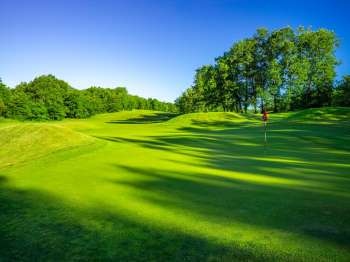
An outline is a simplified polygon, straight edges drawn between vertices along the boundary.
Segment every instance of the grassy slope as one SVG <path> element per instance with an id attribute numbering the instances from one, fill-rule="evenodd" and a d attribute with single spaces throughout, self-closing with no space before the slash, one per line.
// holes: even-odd
<path id="1" fill-rule="evenodd" d="M 66 120 L 62 122 L 39 124 L 46 132 L 37 131 L 42 135 L 36 142 L 44 144 L 29 148 L 25 142 L 21 148 L 15 149 L 17 143 L 9 142 L 7 133 L 3 142 L 14 160 L 23 151 L 27 155 L 47 156 L 19 164 L 0 169 L 0 260 L 124 260 L 197 260 L 306 261 L 350 261 L 350 109 L 315 109 L 294 113 L 272 115 L 269 130 L 269 145 L 265 148 L 262 143 L 262 126 L 253 115 L 242 116 L 231 113 L 210 113 L 183 115 L 167 121 L 171 115 L 141 111 L 99 115 L 87 120 Z M 20 124 L 13 133 L 15 141 L 20 141 L 37 129 L 34 125 Z M 53 141 L 61 145 L 60 150 L 49 148 Z M 66 142 L 75 144 L 74 148 L 65 148 Z M 85 144 L 86 134 L 93 143 Z M 13 122 L 0 124 L 13 127 Z M 43 153 L 47 148 L 52 154 Z M 65 141 L 66 136 L 73 138 Z"/>
<path id="2" fill-rule="evenodd" d="M 93 143 L 93 139 L 90 137 L 63 127 L 56 127 L 46 124 L 42 124 L 38 123 L 34 124 L 29 124 L 16 124 L 0 128 L 0 148 L 2 149 L 0 152 L 0 168 L 6 167 L 42 157 L 54 152 L 67 149 L 85 144 Z"/>

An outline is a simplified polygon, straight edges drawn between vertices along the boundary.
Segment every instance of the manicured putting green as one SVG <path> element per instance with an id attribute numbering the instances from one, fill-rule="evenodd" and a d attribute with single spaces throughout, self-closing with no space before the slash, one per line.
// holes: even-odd
<path id="1" fill-rule="evenodd" d="M 84 120 L 65 120 L 61 122 L 37 123 L 21 123 L 14 121 L 0 121 L 0 261 L 260 261 L 350 261 L 350 110 L 343 108 L 326 108 L 271 115 L 268 136 L 268 145 L 264 146 L 263 128 L 258 116 L 229 113 L 202 113 L 177 116 L 160 112 L 136 111 L 100 115 Z"/>

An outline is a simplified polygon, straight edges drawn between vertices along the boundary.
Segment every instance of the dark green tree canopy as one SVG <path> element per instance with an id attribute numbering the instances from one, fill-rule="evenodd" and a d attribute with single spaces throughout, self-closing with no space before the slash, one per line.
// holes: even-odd
<path id="1" fill-rule="evenodd" d="M 214 65 L 206 65 L 200 68 L 196 72 L 193 85 L 176 100 L 176 104 L 181 112 L 189 112 L 215 110 L 246 112 L 250 108 L 257 112 L 258 107 L 276 111 L 331 105 L 335 72 L 335 68 L 338 62 L 335 56 L 335 52 L 338 42 L 334 32 L 325 29 L 313 30 L 301 27 L 295 30 L 289 27 L 271 31 L 264 28 L 258 29 L 254 36 L 234 43 L 232 47 L 220 57 L 216 58 Z"/>
<path id="2" fill-rule="evenodd" d="M 52 75 L 44 75 L 36 78 L 32 81 L 28 83 L 22 82 L 13 89 L 8 88 L 0 80 L 0 116 L 19 119 L 42 120 L 60 120 L 64 118 L 85 118 L 98 113 L 113 112 L 124 110 L 141 109 L 145 109 L 174 112 L 176 109 L 175 104 L 158 101 L 157 99 L 148 99 L 137 96 L 130 95 L 125 87 L 110 88 L 94 87 L 83 90 L 79 90 L 72 88 L 69 84 L 62 80 L 58 79 Z"/>
<path id="3" fill-rule="evenodd" d="M 350 106 L 350 75 L 347 75 L 343 77 L 343 78 L 338 84 L 335 89 L 334 95 L 333 98 L 333 105 L 340 106 Z"/>

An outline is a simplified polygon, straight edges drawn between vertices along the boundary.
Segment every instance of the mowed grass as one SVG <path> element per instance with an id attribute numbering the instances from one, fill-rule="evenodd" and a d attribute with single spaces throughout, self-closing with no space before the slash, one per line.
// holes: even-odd
<path id="1" fill-rule="evenodd" d="M 267 147 L 263 142 L 263 128 L 258 116 L 229 113 L 202 113 L 177 116 L 158 112 L 137 111 L 98 115 L 89 119 L 47 123 L 20 123 L 12 121 L 0 122 L 0 261 L 350 261 L 350 110 L 343 108 L 327 108 L 272 115 L 269 126 Z"/>

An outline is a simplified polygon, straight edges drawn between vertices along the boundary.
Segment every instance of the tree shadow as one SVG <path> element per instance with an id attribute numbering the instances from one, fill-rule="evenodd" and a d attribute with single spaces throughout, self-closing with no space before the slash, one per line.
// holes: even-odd
<path id="1" fill-rule="evenodd" d="M 286 118 L 286 120 L 291 121 L 303 121 L 307 120 L 318 121 L 325 124 L 334 124 L 340 121 L 349 121 L 350 117 L 350 111 L 345 107 L 328 107 L 330 108 L 324 107 L 326 108 L 312 108 L 300 111 L 297 111 Z"/>
<path id="2" fill-rule="evenodd" d="M 305 186 L 291 187 L 287 185 L 260 184 L 256 182 L 218 176 L 210 174 L 189 172 L 174 171 L 156 168 L 137 168 L 118 164 L 116 167 L 138 177 L 138 179 L 131 179 L 127 181 L 109 180 L 110 182 L 133 188 L 142 201 L 147 201 L 152 204 L 168 210 L 172 210 L 176 213 L 183 214 L 191 213 L 215 224 L 242 223 L 273 231 L 277 230 L 285 232 L 308 236 L 317 239 L 334 243 L 339 247 L 344 248 L 350 252 L 350 232 L 349 227 L 350 215 L 350 195 L 340 196 L 331 191 L 325 193 L 320 189 Z M 236 228 L 236 234 L 241 233 Z"/>
<path id="3" fill-rule="evenodd" d="M 40 191 L 29 189 L 18 189 L 11 187 L 6 177 L 0 177 L 0 261 L 7 261 L 276 261 L 280 260 L 278 255 L 257 250 L 250 247 L 243 247 L 234 243 L 226 245 L 188 234 L 169 228 L 159 228 L 154 225 L 150 225 L 136 218 L 131 214 L 127 215 L 120 210 L 111 210 L 100 205 L 89 208 L 84 208 L 62 202 L 62 200 L 49 194 Z"/>
<path id="4" fill-rule="evenodd" d="M 312 131 L 307 129 L 287 128 L 274 127 L 268 138 L 274 142 L 266 146 L 262 143 L 263 137 L 257 135 L 260 127 L 254 126 L 240 128 L 216 130 L 188 127 L 179 128 L 182 134 L 155 136 L 144 138 L 98 137 L 105 140 L 122 143 L 134 143 L 146 148 L 176 153 L 186 156 L 193 157 L 199 161 L 191 163 L 191 166 L 205 167 L 242 173 L 247 173 L 278 178 L 297 179 L 314 182 L 316 187 L 319 183 L 327 183 L 328 187 L 341 192 L 348 192 L 350 185 L 350 179 L 348 175 L 350 168 L 349 160 L 350 156 L 349 136 L 341 135 L 338 139 L 330 135 L 335 133 L 331 130 L 323 130 L 327 135 L 317 136 L 317 131 Z M 183 164 L 189 164 L 179 160 L 167 159 L 167 161 Z M 295 139 L 299 140 L 298 147 L 293 146 Z M 289 136 L 284 135 L 287 129 Z"/>
<path id="5" fill-rule="evenodd" d="M 191 122 L 191 124 L 197 127 L 208 128 L 225 128 L 225 129 L 229 127 L 238 129 L 242 127 L 246 127 L 250 125 L 256 125 L 256 123 L 249 121 L 234 122 L 231 120 L 223 120 L 207 121 L 192 119 Z M 188 127 L 186 128 L 190 128 L 192 127 Z"/>
<path id="6" fill-rule="evenodd" d="M 170 170 L 170 167 L 144 168 L 115 164 L 116 170 L 127 172 L 129 179 L 112 179 L 107 182 L 130 188 L 136 200 L 144 201 L 177 214 L 190 214 L 192 218 L 209 222 L 208 227 L 214 225 L 230 225 L 235 222 L 267 230 L 265 235 L 257 234 L 258 241 L 236 242 L 222 243 L 212 239 L 167 227 L 150 224 L 117 206 L 112 210 L 97 204 L 87 208 L 62 202 L 59 198 L 41 191 L 14 188 L 8 179 L 0 176 L 0 261 L 7 261 L 167 261 L 292 261 L 326 259 L 349 260 L 350 250 L 349 160 L 350 144 L 349 130 L 333 125 L 322 126 L 312 125 L 272 124 L 269 133 L 270 144 L 265 148 L 262 142 L 262 126 L 241 123 L 219 126 L 214 122 L 198 127 L 179 127 L 174 135 L 161 135 L 141 138 L 99 137 L 115 143 L 134 143 L 144 148 L 178 154 L 185 157 L 176 158 L 163 154 L 164 160 L 184 166 L 183 170 Z M 319 247 L 312 251 L 313 246 L 305 246 L 305 250 L 295 252 L 289 245 L 289 234 L 317 240 L 327 244 L 326 254 L 318 254 Z M 268 246 L 276 237 L 275 230 L 286 234 L 284 244 L 274 254 Z M 223 235 L 245 234 L 245 229 L 233 228 Z M 198 171 L 186 171 L 188 166 Z"/>
<path id="7" fill-rule="evenodd" d="M 143 198 L 155 204 L 185 211 L 197 212 L 206 217 L 214 217 L 218 220 L 222 217 L 230 217 L 235 220 L 263 227 L 301 234 L 330 242 L 348 249 L 350 245 L 350 176 L 350 138 L 348 129 L 340 128 L 338 124 L 319 125 L 311 123 L 298 125 L 294 123 L 271 123 L 268 138 L 270 142 L 266 148 L 263 142 L 263 131 L 262 126 L 242 123 L 236 123 L 225 126 L 220 122 L 202 123 L 196 122 L 197 127 L 190 126 L 178 128 L 179 133 L 175 135 L 164 135 L 140 138 L 107 137 L 111 142 L 134 143 L 149 149 L 175 153 L 192 158 L 192 162 L 164 156 L 164 160 L 185 166 L 211 169 L 216 175 L 202 173 L 194 174 L 164 169 L 146 169 L 117 165 L 117 167 L 132 173 L 153 178 L 143 181 L 135 180 L 124 184 L 144 192 Z M 162 192 L 158 195 L 167 195 L 166 200 L 147 196 L 148 192 Z M 223 178 L 218 171 L 230 172 L 231 178 Z M 224 182 L 226 187 L 213 186 Z M 231 201 L 243 203 L 236 207 Z M 194 175 L 196 182 L 187 180 Z M 199 183 L 200 179 L 208 181 L 205 183 Z"/>
<path id="8" fill-rule="evenodd" d="M 152 113 L 152 115 L 147 114 L 141 115 L 137 117 L 127 119 L 123 120 L 118 120 L 106 122 L 106 123 L 115 124 L 146 124 L 159 123 L 167 121 L 177 116 L 179 114 L 174 113 L 160 112 L 155 112 L 157 113 Z"/>

